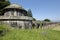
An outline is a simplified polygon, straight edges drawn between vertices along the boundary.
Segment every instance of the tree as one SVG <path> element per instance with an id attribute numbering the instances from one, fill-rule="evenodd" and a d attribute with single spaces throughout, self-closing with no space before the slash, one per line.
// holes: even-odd
<path id="1" fill-rule="evenodd" d="M 31 17 L 32 17 L 32 14 L 31 9 L 28 9 L 27 13 L 28 11 L 28 16 Z"/>
<path id="2" fill-rule="evenodd" d="M 5 2 L 7 0 L 0 0 L 1 2 Z"/>
<path id="3" fill-rule="evenodd" d="M 0 0 L 0 14 L 3 9 L 4 8 L 9 5 L 10 5 L 10 4 L 9 0 Z"/>
<path id="4" fill-rule="evenodd" d="M 49 19 L 44 19 L 44 21 L 48 22 L 52 21 Z"/>
<path id="5" fill-rule="evenodd" d="M 33 17 L 33 21 L 36 21 L 35 17 L 34 19 Z"/>

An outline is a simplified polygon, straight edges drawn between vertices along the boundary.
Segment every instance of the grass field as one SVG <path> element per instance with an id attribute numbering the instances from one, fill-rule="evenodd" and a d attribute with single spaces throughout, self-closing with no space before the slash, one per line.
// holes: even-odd
<path id="1" fill-rule="evenodd" d="M 20 29 L 16 29 L 9 27 L 5 25 L 0 25 L 0 30 L 7 30 L 5 29 L 9 30 L 4 36 L 0 36 L 0 40 L 60 40 L 60 30 L 58 32 L 58 28 L 59 30 L 60 28 L 60 26 L 57 26 L 51 29 L 35 29 L 27 30 L 29 29 L 24 30 Z"/>
<path id="2" fill-rule="evenodd" d="M 52 29 L 55 30 L 60 31 L 60 25 L 59 25 L 55 27 Z"/>
<path id="3" fill-rule="evenodd" d="M 1 37 L 0 36 L 0 40 L 60 40 L 60 31 L 50 30 L 46 30 L 38 29 L 26 30 L 16 29 L 14 29 L 12 30 L 5 35 Z"/>

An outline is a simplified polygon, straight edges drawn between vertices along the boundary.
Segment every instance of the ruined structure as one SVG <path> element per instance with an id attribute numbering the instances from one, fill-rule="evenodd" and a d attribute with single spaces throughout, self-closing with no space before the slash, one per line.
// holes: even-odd
<path id="1" fill-rule="evenodd" d="M 28 16 L 27 12 L 23 7 L 16 4 L 12 4 L 3 9 L 2 13 L 5 15 L 1 16 L 0 17 L 0 24 L 7 24 L 11 26 L 16 28 L 27 29 L 31 29 L 32 27 L 32 20 L 33 18 Z"/>

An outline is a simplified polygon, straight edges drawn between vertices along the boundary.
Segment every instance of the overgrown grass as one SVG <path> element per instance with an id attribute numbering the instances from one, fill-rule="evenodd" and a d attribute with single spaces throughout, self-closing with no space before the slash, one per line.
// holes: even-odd
<path id="1" fill-rule="evenodd" d="M 18 29 L 14 29 L 12 30 L 2 37 L 0 37 L 0 40 L 60 40 L 60 31 L 48 30 L 37 29 L 27 30 Z"/>
<path id="2" fill-rule="evenodd" d="M 10 30 L 11 32 L 12 27 L 10 27 L 10 26 L 5 24 L 1 24 L 0 27 L 0 37 L 6 35 Z"/>
<path id="3" fill-rule="evenodd" d="M 60 25 L 55 26 L 57 27 L 52 28 L 52 30 L 55 30 L 60 31 Z"/>
<path id="4" fill-rule="evenodd" d="M 1 24 L 0 26 L 0 30 L 9 30 L 13 28 L 11 27 L 10 26 L 5 24 Z"/>
<path id="5" fill-rule="evenodd" d="M 24 30 L 20 29 L 12 29 L 14 28 L 7 26 L 9 25 L 0 25 L 0 31 L 3 30 L 8 30 L 10 32 L 7 32 L 4 36 L 0 36 L 0 40 L 60 40 L 60 31 L 50 30 L 52 29 L 48 30 L 50 29 L 33 29 L 27 30 L 29 29 Z"/>

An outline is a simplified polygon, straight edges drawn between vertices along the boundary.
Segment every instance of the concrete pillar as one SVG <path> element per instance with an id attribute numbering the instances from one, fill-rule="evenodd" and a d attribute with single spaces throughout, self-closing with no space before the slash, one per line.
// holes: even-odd
<path id="1" fill-rule="evenodd" d="M 21 23 L 22 27 L 22 29 L 25 29 L 25 24 L 23 20 Z"/>
<path id="2" fill-rule="evenodd" d="M 14 16 L 17 16 L 17 11 L 14 11 Z"/>
<path id="3" fill-rule="evenodd" d="M 32 23 L 30 21 L 29 25 L 29 29 L 32 29 Z"/>
<path id="4" fill-rule="evenodd" d="M 18 11 L 18 16 L 22 16 L 22 13 Z"/>

